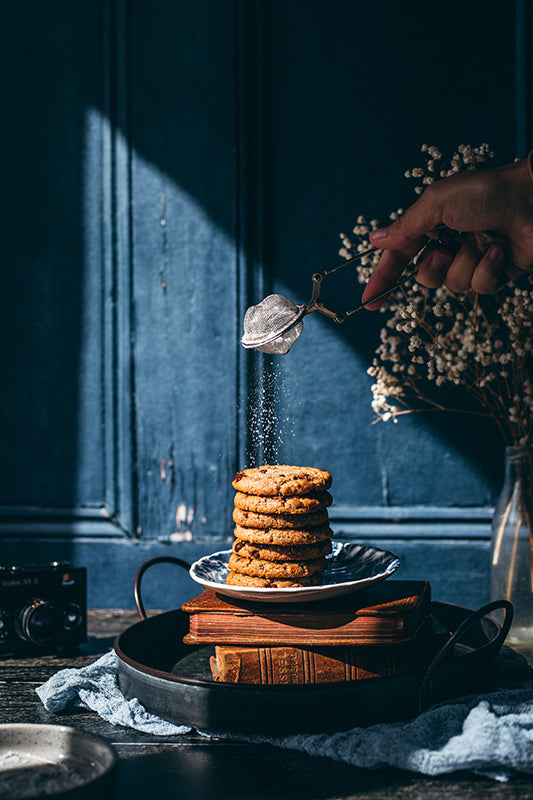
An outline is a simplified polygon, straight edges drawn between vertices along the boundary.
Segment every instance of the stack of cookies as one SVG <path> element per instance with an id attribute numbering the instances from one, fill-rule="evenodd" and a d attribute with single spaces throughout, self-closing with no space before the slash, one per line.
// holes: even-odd
<path id="1" fill-rule="evenodd" d="M 323 469 L 282 465 L 266 465 L 237 472 L 231 485 L 236 491 L 233 516 L 235 522 L 233 551 L 229 561 L 229 571 L 226 584 L 267 587 L 288 587 L 320 585 L 321 574 L 327 567 L 326 555 L 332 551 L 331 539 L 332 533 L 328 523 L 328 507 L 333 499 L 327 490 L 331 485 L 331 474 Z"/>

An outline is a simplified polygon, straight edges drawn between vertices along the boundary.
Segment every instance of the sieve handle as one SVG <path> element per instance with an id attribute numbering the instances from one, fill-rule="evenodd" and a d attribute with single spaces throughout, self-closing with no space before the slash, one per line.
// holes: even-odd
<path id="1" fill-rule="evenodd" d="M 341 323 L 346 319 L 364 308 L 369 304 L 385 297 L 416 276 L 417 272 L 416 268 L 405 274 L 392 286 L 370 298 L 366 301 L 351 309 L 340 314 L 331 311 L 325 308 L 320 300 L 316 286 L 320 287 L 320 281 L 343 267 L 374 253 L 378 248 L 372 246 L 364 251 L 357 254 L 343 263 L 329 269 L 313 275 L 313 295 L 306 307 L 307 312 L 317 310 L 334 319 L 336 323 Z M 444 245 L 448 247 L 456 246 L 462 242 L 462 233 L 447 228 L 444 224 L 440 224 L 431 231 L 437 235 L 436 239 L 428 236 L 426 242 L 407 264 L 417 264 L 427 251 L 436 244 Z"/>
<path id="2" fill-rule="evenodd" d="M 304 315 L 314 311 L 318 311 L 339 324 L 343 322 L 349 317 L 361 310 L 368 304 L 388 295 L 394 291 L 409 280 L 416 275 L 416 269 L 404 275 L 397 283 L 352 309 L 342 313 L 338 313 L 324 306 L 323 302 L 320 297 L 320 285 L 323 278 L 341 267 L 337 267 L 329 271 L 324 271 L 319 273 L 315 273 L 312 277 L 313 283 L 313 291 L 311 299 L 303 306 Z M 429 244 L 429 243 L 420 252 L 420 256 Z M 348 260 L 346 264 L 351 263 Z M 339 266 L 345 266 L 344 264 Z"/>
<path id="3" fill-rule="evenodd" d="M 335 317 L 335 322 L 340 323 L 346 319 L 364 308 L 369 304 L 387 296 L 416 276 L 418 271 L 416 268 L 402 276 L 394 285 L 375 295 L 363 303 Z M 431 243 L 427 243 L 417 256 L 421 256 L 426 250 Z"/>

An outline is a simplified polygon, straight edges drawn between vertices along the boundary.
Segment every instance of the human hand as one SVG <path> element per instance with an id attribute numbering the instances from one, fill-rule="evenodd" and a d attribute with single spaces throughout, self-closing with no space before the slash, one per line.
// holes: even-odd
<path id="1" fill-rule="evenodd" d="M 460 173 L 429 185 L 418 200 L 390 226 L 372 232 L 369 237 L 374 246 L 384 250 L 377 267 L 363 293 L 362 301 L 388 289 L 396 283 L 404 268 L 422 247 L 437 226 L 443 225 L 452 230 L 470 234 L 456 253 L 439 243 L 432 247 L 417 266 L 416 283 L 433 289 L 444 283 L 452 292 L 461 293 L 471 288 L 481 294 L 492 294 L 505 282 L 530 269 L 533 264 L 533 181 L 528 159 L 519 162 L 496 169 Z M 486 244 L 476 232 L 488 232 L 496 240 Z M 369 310 L 377 309 L 383 303 L 383 299 L 366 305 Z"/>

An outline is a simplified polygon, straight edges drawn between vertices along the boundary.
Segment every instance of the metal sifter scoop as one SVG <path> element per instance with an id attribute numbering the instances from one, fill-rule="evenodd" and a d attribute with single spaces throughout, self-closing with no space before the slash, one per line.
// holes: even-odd
<path id="1" fill-rule="evenodd" d="M 416 264 L 426 252 L 428 248 L 436 243 L 444 244 L 440 234 L 437 240 L 429 238 L 407 265 L 414 265 L 414 269 L 409 270 L 397 283 L 363 303 L 342 313 L 338 313 L 325 307 L 320 296 L 321 281 L 328 276 L 362 258 L 375 252 L 376 248 L 371 247 L 336 267 L 313 274 L 312 279 L 313 290 L 310 300 L 302 304 L 296 304 L 281 294 L 273 294 L 266 297 L 258 304 L 247 309 L 244 318 L 244 334 L 241 340 L 242 345 L 248 349 L 253 348 L 271 354 L 286 354 L 302 333 L 304 316 L 314 311 L 318 311 L 339 323 L 361 310 L 368 304 L 389 294 L 416 275 Z M 439 226 L 435 231 L 442 231 L 445 226 Z M 458 233 L 449 231 L 457 240 Z"/>

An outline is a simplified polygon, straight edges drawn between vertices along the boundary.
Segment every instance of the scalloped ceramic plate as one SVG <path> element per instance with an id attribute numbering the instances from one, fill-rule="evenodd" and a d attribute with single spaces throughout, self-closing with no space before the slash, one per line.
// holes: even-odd
<path id="1" fill-rule="evenodd" d="M 269 588 L 227 585 L 225 581 L 228 573 L 228 563 L 232 550 L 221 551 L 202 558 L 193 563 L 190 569 L 190 576 L 197 582 L 227 596 L 262 602 L 305 602 L 315 600 L 322 600 L 361 590 L 370 585 L 386 579 L 400 568 L 400 559 L 390 552 L 367 546 L 351 543 L 333 542 L 333 552 L 327 557 L 328 565 L 327 569 L 323 574 L 323 581 L 320 586 L 281 588 Z"/>

